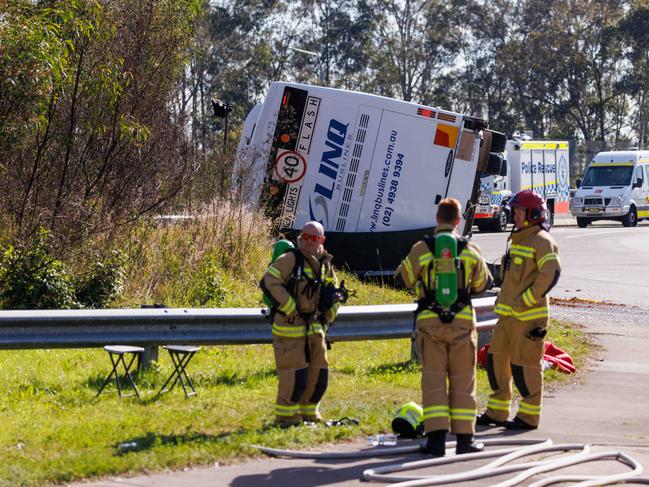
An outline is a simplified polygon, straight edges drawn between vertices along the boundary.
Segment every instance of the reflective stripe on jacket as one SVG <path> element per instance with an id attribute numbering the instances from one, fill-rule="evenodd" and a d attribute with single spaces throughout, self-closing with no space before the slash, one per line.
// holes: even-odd
<path id="1" fill-rule="evenodd" d="M 509 258 L 503 257 L 503 283 L 495 305 L 495 313 L 502 316 L 511 316 L 522 321 L 529 321 L 548 317 L 548 306 L 549 300 L 547 294 L 556 284 L 561 270 L 557 244 L 546 230 L 537 225 L 523 230 L 514 232 L 511 237 L 511 245 L 509 249 Z"/>

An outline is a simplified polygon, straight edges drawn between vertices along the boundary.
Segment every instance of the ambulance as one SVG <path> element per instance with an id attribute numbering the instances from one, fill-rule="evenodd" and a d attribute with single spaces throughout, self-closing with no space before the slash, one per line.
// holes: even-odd
<path id="1" fill-rule="evenodd" d="M 649 151 L 612 151 L 598 153 L 589 165 L 582 180 L 577 180 L 578 189 L 571 201 L 571 214 L 576 217 L 578 226 L 584 228 L 594 221 L 601 220 L 609 220 L 620 221 L 626 227 L 636 226 L 639 220 L 649 219 Z"/>
<path id="2" fill-rule="evenodd" d="M 234 174 L 237 190 L 253 203 L 260 205 L 273 220 L 279 233 L 289 235 L 298 231 L 306 222 L 314 220 L 322 223 L 327 233 L 326 247 L 334 256 L 334 263 L 358 272 L 385 273 L 394 270 L 413 244 L 433 229 L 438 202 L 447 197 L 456 197 L 469 212 L 465 214 L 460 228 L 466 233 L 470 232 L 473 207 L 479 191 L 479 175 L 484 172 L 499 174 L 506 140 L 503 134 L 489 130 L 487 122 L 481 119 L 433 107 L 357 92 L 286 82 L 273 82 L 264 102 L 252 109 L 244 123 Z"/>
<path id="3" fill-rule="evenodd" d="M 482 231 L 504 231 L 511 220 L 510 212 L 506 205 L 508 200 L 519 191 L 531 189 L 539 193 L 545 198 L 549 213 L 551 225 L 556 214 L 569 214 L 569 141 L 527 140 L 507 140 L 505 155 L 505 162 L 499 175 L 484 175 L 481 179 L 481 189 L 475 213 L 474 223 Z"/>

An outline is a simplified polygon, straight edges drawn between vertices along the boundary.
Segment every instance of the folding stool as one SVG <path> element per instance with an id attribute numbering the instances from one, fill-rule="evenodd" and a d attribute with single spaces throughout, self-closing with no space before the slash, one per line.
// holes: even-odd
<path id="1" fill-rule="evenodd" d="M 197 346 L 175 345 L 166 345 L 164 347 L 169 353 L 175 368 L 167 380 L 161 388 L 160 393 L 161 394 L 172 390 L 179 381 L 184 391 L 186 398 L 197 394 L 192 381 L 187 374 L 186 368 L 196 352 L 201 348 Z M 168 390 L 164 388 L 174 379 Z M 192 390 L 189 393 L 188 388 Z"/>
<path id="2" fill-rule="evenodd" d="M 136 358 L 140 357 L 144 352 L 144 348 L 135 346 L 109 345 L 103 348 L 108 352 L 112 365 L 112 370 L 97 393 L 96 397 L 98 397 L 110 381 L 111 378 L 114 374 L 118 393 L 121 398 L 136 395 L 139 399 L 140 395 L 134 382 L 130 372 L 131 367 Z M 135 393 L 126 395 L 122 394 L 122 387 L 117 368 L 121 362 L 124 369 L 124 375 L 132 387 Z M 125 361 L 124 356 L 130 354 L 132 355 L 128 363 Z"/>

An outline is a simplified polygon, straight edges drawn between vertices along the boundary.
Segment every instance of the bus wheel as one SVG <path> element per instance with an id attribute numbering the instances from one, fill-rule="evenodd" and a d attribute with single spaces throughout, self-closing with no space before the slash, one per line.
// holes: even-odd
<path id="1" fill-rule="evenodd" d="M 577 224 L 579 228 L 585 228 L 588 226 L 589 222 L 587 218 L 581 217 L 577 217 Z"/>
<path id="2" fill-rule="evenodd" d="M 507 227 L 508 219 L 506 211 L 502 208 L 495 220 L 494 218 L 493 226 L 493 230 L 497 232 L 501 232 L 505 231 Z"/>
<path id="3" fill-rule="evenodd" d="M 631 207 L 628 214 L 624 216 L 622 220 L 623 226 L 628 227 L 632 227 L 636 226 L 638 222 L 636 210 L 634 206 L 631 206 Z"/>

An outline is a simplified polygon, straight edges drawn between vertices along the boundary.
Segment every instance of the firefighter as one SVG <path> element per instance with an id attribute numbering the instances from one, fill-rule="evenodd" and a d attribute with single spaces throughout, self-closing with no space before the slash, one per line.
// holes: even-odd
<path id="1" fill-rule="evenodd" d="M 560 264 L 557 245 L 548 232 L 547 209 L 544 198 L 530 189 L 516 194 L 508 204 L 513 211 L 514 228 L 508 240 L 508 249 L 502 261 L 503 280 L 500 293 L 496 301 L 495 311 L 499 316 L 487 357 L 487 372 L 490 385 L 493 391 L 488 400 L 487 409 L 477 419 L 477 424 L 487 426 L 503 426 L 508 429 L 529 430 L 538 428 L 540 418 L 543 383 L 541 363 L 543 352 L 543 341 L 548 323 L 548 293 L 556 284 L 560 275 Z M 512 379 L 522 397 L 514 420 L 509 420 L 512 396 Z"/>
<path id="2" fill-rule="evenodd" d="M 455 229 L 461 220 L 461 205 L 455 198 L 448 198 L 440 201 L 436 217 L 438 224 L 434 232 L 435 237 L 417 242 L 396 270 L 395 279 L 402 282 L 406 287 L 415 289 L 419 299 L 415 319 L 415 331 L 416 343 L 422 359 L 422 385 L 424 428 L 427 439 L 423 452 L 435 456 L 444 456 L 446 434 L 449 429 L 457 438 L 456 453 L 460 454 L 481 451 L 484 445 L 474 442 L 476 404 L 475 389 L 475 375 L 477 339 L 475 314 L 469 297 L 490 287 L 492 279 L 477 245 L 460 238 Z M 434 248 L 441 235 L 453 235 L 457 241 L 457 259 L 452 259 L 457 270 L 453 283 L 458 300 L 449 308 L 441 308 L 436 299 L 436 286 L 439 282 L 440 269 Z"/>
<path id="3" fill-rule="evenodd" d="M 337 279 L 331 262 L 332 258 L 324 248 L 325 234 L 323 226 L 318 222 L 311 221 L 305 224 L 298 238 L 298 249 L 289 250 L 269 266 L 260 283 L 265 295 L 272 301 L 272 324 L 273 346 L 278 378 L 278 390 L 275 413 L 275 424 L 284 427 L 300 424 L 304 421 L 315 422 L 323 421 L 318 408 L 328 385 L 328 362 L 325 336 L 326 328 L 335 318 L 339 303 L 329 304 L 328 309 L 322 309 L 321 289 L 330 283 L 337 287 Z"/>

